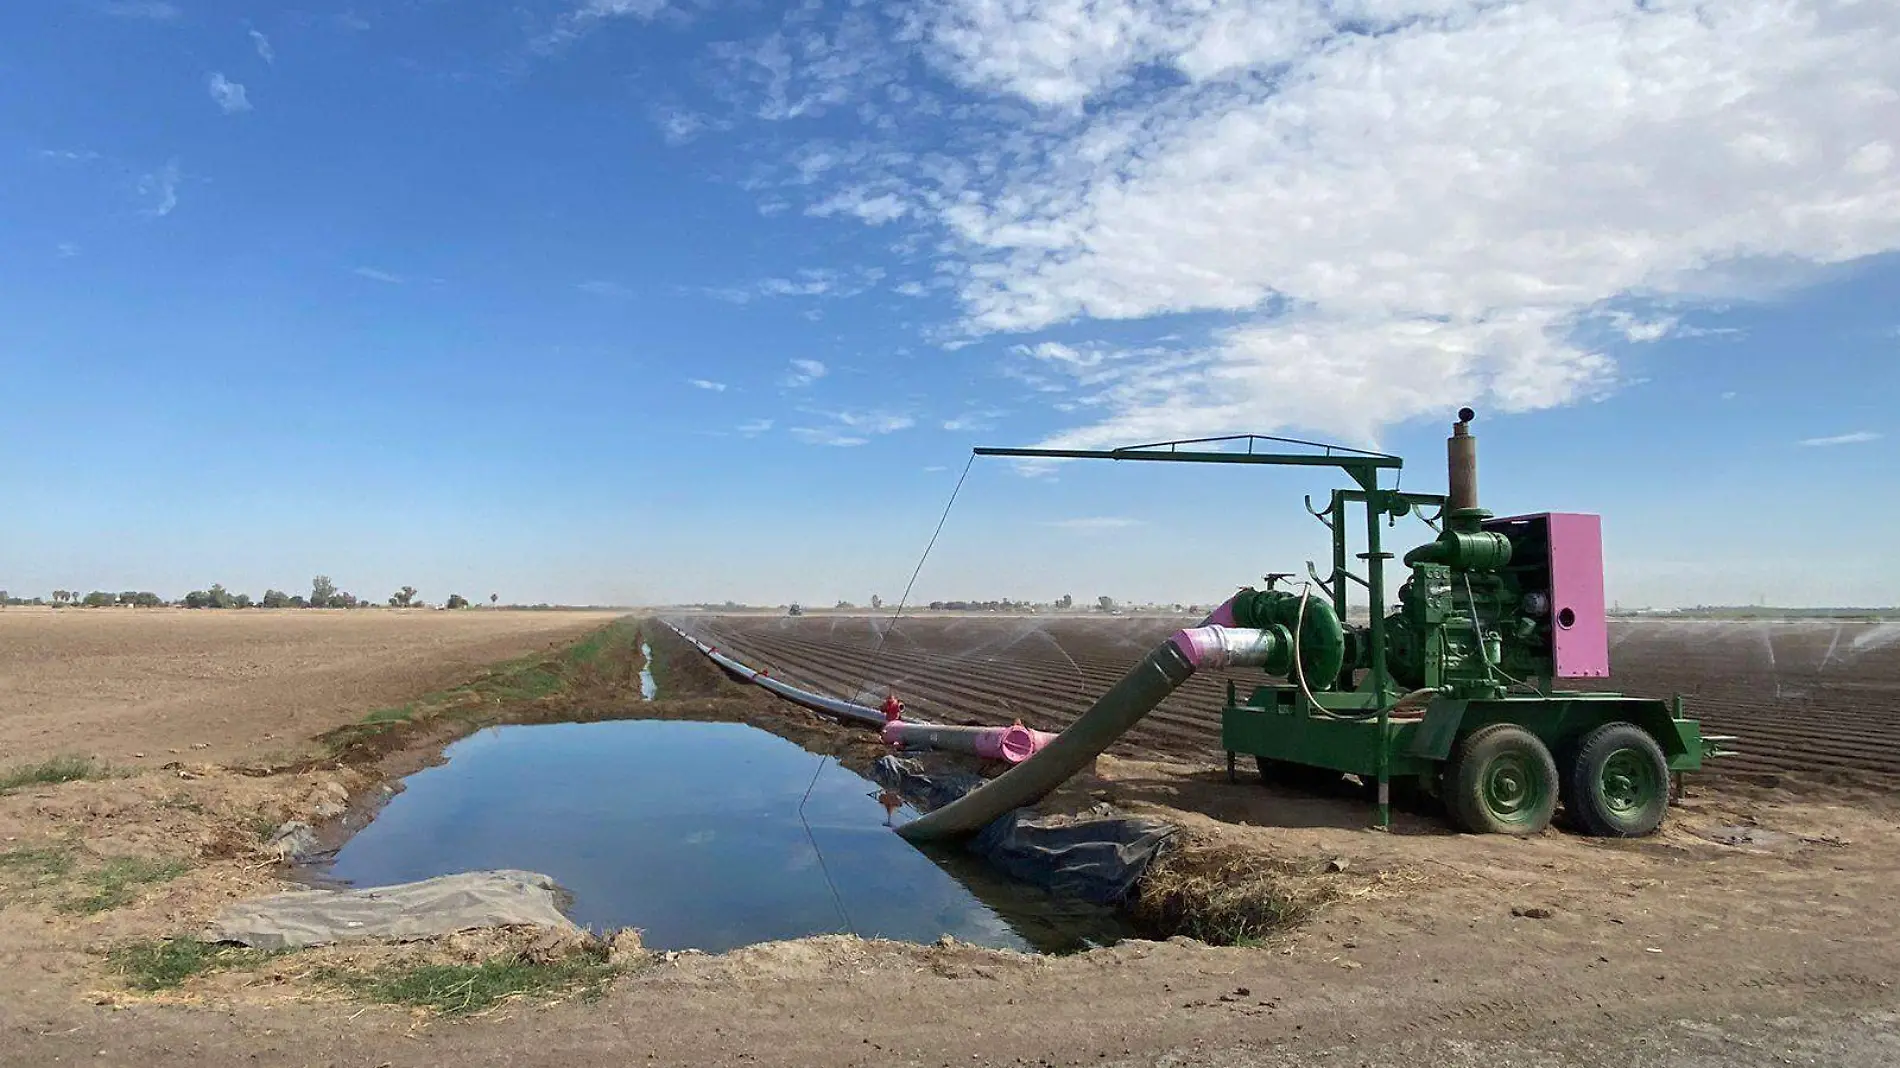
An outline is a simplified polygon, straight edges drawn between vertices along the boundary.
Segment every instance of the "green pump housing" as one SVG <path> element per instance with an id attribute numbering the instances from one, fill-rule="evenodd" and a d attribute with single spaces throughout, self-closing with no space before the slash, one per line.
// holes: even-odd
<path id="1" fill-rule="evenodd" d="M 1200 439 L 1111 450 L 978 449 L 978 454 L 1338 467 L 1356 484 L 1335 490 L 1325 509 L 1306 508 L 1331 531 L 1332 564 L 1325 576 L 1309 561 L 1307 581 L 1292 585 L 1288 574 L 1270 575 L 1264 589 L 1242 588 L 1211 623 L 1261 632 L 1266 680 L 1246 692 L 1230 680 L 1222 713 L 1222 744 L 1232 778 L 1238 756 L 1252 755 L 1263 779 L 1305 787 L 1338 788 L 1350 776 L 1374 794 L 1380 826 L 1389 826 L 1393 792 L 1441 799 L 1455 823 L 1468 830 L 1525 834 L 1544 829 L 1561 803 L 1575 826 L 1596 835 L 1635 836 L 1656 830 L 1682 773 L 1698 769 L 1724 739 L 1703 736 L 1680 704 L 1594 690 L 1557 688 L 1558 679 L 1603 678 L 1610 673 L 1597 517 L 1557 514 L 1499 520 L 1478 505 L 1475 414 L 1463 408 L 1448 443 L 1448 494 L 1436 495 L 1382 487 L 1381 474 L 1403 465 L 1397 456 L 1282 438 Z M 1431 537 L 1405 554 L 1395 608 L 1386 596 L 1385 529 L 1409 517 L 1430 528 Z M 1352 571 L 1349 535 L 1361 517 L 1364 575 Z M 1318 454 L 1254 451 L 1262 440 L 1310 447 Z M 1353 621 L 1348 595 L 1355 586 L 1365 591 L 1365 610 Z"/>

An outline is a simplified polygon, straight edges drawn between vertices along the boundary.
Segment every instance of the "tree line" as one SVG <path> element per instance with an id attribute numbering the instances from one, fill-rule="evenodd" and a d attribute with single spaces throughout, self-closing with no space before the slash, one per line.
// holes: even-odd
<path id="1" fill-rule="evenodd" d="M 269 588 L 260 598 L 254 599 L 247 593 L 233 593 L 217 582 L 205 590 L 193 590 L 181 598 L 169 601 L 150 591 L 92 591 L 83 595 L 76 591 L 61 589 L 52 591 L 50 601 L 42 598 L 14 598 L 8 591 L 0 590 L 0 604 L 99 607 L 123 606 L 150 607 L 172 606 L 196 609 L 297 608 L 354 608 L 379 607 L 376 603 L 339 589 L 330 576 L 318 575 L 313 578 L 309 595 L 292 594 Z M 396 608 L 428 607 L 415 586 L 405 585 L 387 598 L 385 604 Z M 449 609 L 467 608 L 472 603 L 460 593 L 451 593 L 442 606 Z M 490 605 L 498 604 L 498 594 L 490 593 Z"/>

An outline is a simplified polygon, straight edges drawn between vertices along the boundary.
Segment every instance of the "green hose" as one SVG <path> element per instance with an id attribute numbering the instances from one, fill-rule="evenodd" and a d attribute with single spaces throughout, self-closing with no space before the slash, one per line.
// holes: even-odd
<path id="1" fill-rule="evenodd" d="M 913 842 L 961 838 L 977 832 L 1003 814 L 1039 800 L 1083 768 L 1192 675 L 1194 668 L 1170 639 L 1145 657 L 1079 718 L 1037 754 L 961 798 L 898 828 L 898 834 Z"/>

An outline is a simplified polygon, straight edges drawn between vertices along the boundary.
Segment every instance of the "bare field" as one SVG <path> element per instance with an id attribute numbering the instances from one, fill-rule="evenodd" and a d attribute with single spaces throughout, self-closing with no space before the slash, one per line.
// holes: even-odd
<path id="1" fill-rule="evenodd" d="M 1739 735 L 1741 752 L 1718 767 L 1733 771 L 1900 775 L 1900 624 L 1813 620 L 1794 622 L 1621 621 L 1612 624 L 1613 688 L 1645 697 L 1685 696 L 1688 714 L 1702 721 L 1705 732 Z M 835 694 L 894 686 L 921 719 L 1004 724 L 1017 717 L 1033 727 L 1060 730 L 1183 620 L 1159 618 L 903 618 L 893 630 L 885 619 L 832 617 L 773 618 L 712 616 L 681 620 L 695 633 L 775 675 Z M 1213 759 L 1218 754 L 1219 714 L 1228 680 L 1244 688 L 1263 681 L 1258 671 L 1195 676 L 1130 733 L 1118 751 L 1131 756 L 1144 752 Z"/>
<path id="2" fill-rule="evenodd" d="M 398 703 L 460 681 L 493 662 L 545 649 L 614 618 L 614 613 L 487 610 L 305 610 L 61 609 L 7 608 L 0 615 L 0 763 L 26 762 L 66 753 L 88 754 L 114 763 L 158 762 L 185 751 L 198 760 L 224 760 L 279 749 L 291 752 L 319 733 L 361 717 L 369 709 Z"/>
<path id="3" fill-rule="evenodd" d="M 1886 1068 L 1900 1048 L 1900 909 L 1889 890 L 1900 867 L 1900 823 L 1887 793 L 1741 776 L 1695 789 L 1656 838 L 1622 843 L 1553 832 L 1528 839 L 1453 834 L 1440 820 L 1403 812 L 1390 834 L 1368 833 L 1364 800 L 1224 781 L 1210 709 L 1221 680 L 1199 679 L 1116 752 L 1047 800 L 1048 811 L 1075 812 L 1099 803 L 1175 822 L 1197 846 L 1248 864 L 1292 866 L 1329 901 L 1307 924 L 1247 948 L 1137 941 L 1064 958 L 1029 957 L 956 945 L 909 946 L 830 936 L 749 947 L 723 955 L 657 955 L 624 972 L 600 998 L 544 1006 L 524 995 L 472 1020 L 437 1019 L 344 996 L 317 978 L 329 951 L 292 954 L 153 994 L 131 989 L 110 963 L 113 946 L 195 932 L 228 901 L 291 886 L 258 835 L 288 819 L 315 821 L 338 797 L 373 798 L 390 778 L 434 759 L 448 731 L 420 728 L 384 755 L 360 762 L 331 757 L 265 773 L 255 759 L 433 687 L 458 684 L 492 662 L 569 641 L 606 616 L 488 613 L 20 613 L 0 618 L 0 750 L 27 739 L 36 753 L 92 751 L 146 772 L 0 793 L 0 924 L 0 1064 L 198 1065 L 661 1064 L 952 1066 L 1658 1065 L 1807 1063 Z M 736 653 L 833 693 L 893 682 L 921 715 L 1061 724 L 1179 621 L 915 619 L 884 640 L 871 619 L 685 619 Z M 1765 701 L 1769 724 L 1875 693 L 1891 654 L 1880 631 L 1771 632 L 1620 634 L 1619 666 L 1651 666 L 1713 708 L 1727 695 Z M 844 761 L 879 751 L 872 734 L 827 723 L 728 678 L 669 631 L 646 622 L 659 698 L 640 700 L 635 644 L 589 664 L 575 689 L 496 714 L 519 721 L 568 716 L 746 720 Z M 90 872 L 124 856 L 178 865 L 182 873 L 101 911 L 68 908 Z M 19 864 L 54 853 L 74 858 L 72 873 L 25 881 Z M 493 951 L 451 937 L 425 952 L 462 965 Z M 1720 665 L 1750 644 L 1776 655 L 1773 674 Z M 386 946 L 347 950 L 371 960 L 425 950 Z"/>

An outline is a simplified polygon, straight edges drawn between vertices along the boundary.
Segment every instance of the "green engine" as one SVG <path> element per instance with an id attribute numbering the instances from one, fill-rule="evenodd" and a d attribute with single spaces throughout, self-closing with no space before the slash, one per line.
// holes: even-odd
<path id="1" fill-rule="evenodd" d="M 1405 560 L 1413 575 L 1399 590 L 1400 609 L 1385 622 L 1389 672 L 1396 683 L 1410 689 L 1431 689 L 1449 697 L 1471 699 L 1502 696 L 1509 684 L 1549 679 L 1553 673 L 1553 624 L 1547 571 L 1540 566 L 1542 553 L 1524 552 L 1525 563 L 1512 566 L 1521 557 L 1509 535 L 1480 528 L 1488 513 L 1475 511 L 1451 515 L 1450 528 L 1438 539 L 1410 552 Z"/>
<path id="2" fill-rule="evenodd" d="M 1482 528 L 1490 513 L 1474 509 L 1450 515 L 1446 533 L 1405 556 L 1412 575 L 1397 592 L 1401 608 L 1384 620 L 1388 675 L 1402 691 L 1433 690 L 1446 697 L 1469 699 L 1501 697 L 1510 685 L 1549 679 L 1553 673 L 1553 632 L 1549 576 L 1534 526 L 1517 536 Z M 1265 673 L 1291 678 L 1314 690 L 1352 690 L 1372 664 L 1370 627 L 1342 624 L 1329 600 L 1283 589 L 1246 592 L 1235 600 L 1235 623 L 1262 631 L 1269 645 L 1262 655 Z"/>

